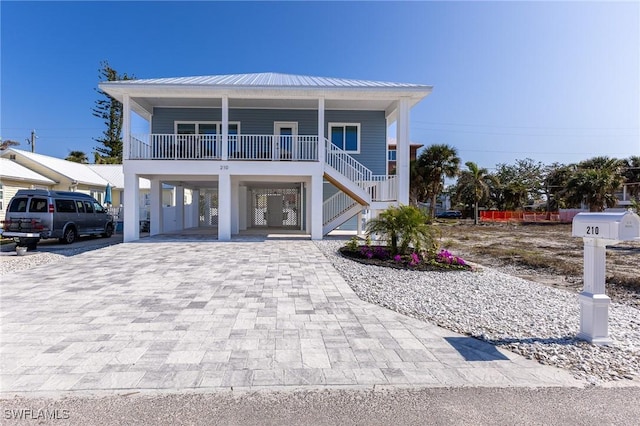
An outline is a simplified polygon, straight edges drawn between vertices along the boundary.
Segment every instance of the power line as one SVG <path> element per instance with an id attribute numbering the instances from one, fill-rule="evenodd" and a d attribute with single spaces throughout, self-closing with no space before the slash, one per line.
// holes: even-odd
<path id="1" fill-rule="evenodd" d="M 461 152 L 472 152 L 495 153 L 520 154 L 527 154 L 550 155 L 594 155 L 593 152 L 584 153 L 586 152 L 562 152 L 548 151 L 544 152 L 528 151 L 513 151 L 497 150 L 475 149 L 466 149 L 455 147 Z M 627 156 L 627 153 L 614 153 L 600 154 L 608 156 L 617 155 Z"/>
<path id="2" fill-rule="evenodd" d="M 525 133 L 503 132 L 470 131 L 466 130 L 448 129 L 439 129 L 415 126 L 412 128 L 435 132 L 456 133 L 489 135 L 512 136 L 524 136 L 547 137 L 636 137 L 640 136 L 640 133 L 626 134 L 573 134 L 551 133 Z"/>
<path id="3" fill-rule="evenodd" d="M 579 127 L 553 127 L 531 126 L 508 126 L 502 125 L 480 124 L 451 123 L 441 122 L 435 122 L 413 119 L 412 122 L 417 123 L 421 123 L 433 125 L 459 126 L 466 127 L 491 127 L 496 128 L 519 129 L 538 129 L 561 130 L 583 130 L 587 131 L 594 130 L 639 130 L 640 126 L 632 127 L 595 127 L 591 128 Z"/>

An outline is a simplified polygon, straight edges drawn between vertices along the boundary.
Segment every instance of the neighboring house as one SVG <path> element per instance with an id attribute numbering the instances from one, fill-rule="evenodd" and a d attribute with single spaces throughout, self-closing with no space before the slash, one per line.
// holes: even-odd
<path id="1" fill-rule="evenodd" d="M 396 138 L 388 138 L 388 144 L 387 151 L 388 149 L 387 158 L 387 173 L 390 175 L 395 174 L 396 163 L 397 149 Z M 425 145 L 411 142 L 410 145 L 410 161 L 413 161 L 417 159 L 417 151 Z"/>
<path id="2" fill-rule="evenodd" d="M 409 203 L 409 164 L 410 154 L 409 131 L 410 109 L 429 94 L 433 88 L 425 85 L 368 81 L 267 73 L 102 82 L 98 87 L 123 104 L 123 122 L 125 190 L 124 241 L 139 239 L 138 210 L 129 207 L 139 204 L 138 177 L 151 180 L 151 235 L 165 232 L 162 205 L 162 183 L 176 186 L 176 200 L 184 200 L 187 192 L 198 202 L 197 208 L 177 205 L 175 224 L 178 230 L 192 224 L 217 227 L 218 240 L 226 241 L 242 230 L 280 228 L 303 231 L 316 240 L 366 208 L 374 214 L 390 205 Z M 396 122 L 396 176 L 387 174 L 387 128 Z M 150 134 L 131 134 L 131 110 L 149 122 Z"/>
<path id="3" fill-rule="evenodd" d="M 23 189 L 50 189 L 56 182 L 21 165 L 13 161 L 6 158 L 0 157 L 0 220 L 4 220 L 7 206 L 9 202 L 18 190 Z"/>
<path id="4" fill-rule="evenodd" d="M 622 188 L 615 194 L 618 200 L 617 207 L 620 208 L 630 208 L 632 205 L 633 197 L 631 196 L 632 192 L 632 187 L 637 187 L 640 183 L 639 181 L 635 183 L 627 183 L 623 184 Z"/>
<path id="5" fill-rule="evenodd" d="M 13 149 L 8 149 L 0 153 L 0 218 L 4 218 L 4 211 L 8 202 L 19 189 L 46 189 L 83 192 L 91 195 L 104 205 L 107 183 L 112 187 L 112 204 L 114 214 L 118 212 L 118 208 L 123 205 L 124 180 L 123 165 L 82 164 L 40 154 Z M 151 185 L 148 179 L 141 178 L 139 184 L 139 214 L 142 220 L 148 219 L 150 202 L 150 189 Z M 174 192 L 172 187 L 164 185 L 162 202 L 165 207 L 175 206 Z"/>
<path id="6" fill-rule="evenodd" d="M 110 183 L 112 194 L 112 206 L 116 209 L 124 205 L 124 173 L 122 164 L 87 164 L 88 167 L 103 178 Z M 150 195 L 151 182 L 148 179 L 139 178 L 139 205 L 141 220 L 145 220 L 149 217 Z M 165 184 L 163 188 L 162 203 L 164 207 L 176 206 L 175 193 L 172 187 Z"/>
<path id="7" fill-rule="evenodd" d="M 65 191 L 73 191 L 85 193 L 92 196 L 102 203 L 106 186 L 108 182 L 103 178 L 90 169 L 87 165 L 31 152 L 11 148 L 3 151 L 0 155 L 3 158 L 8 159 L 49 179 L 55 182 L 49 189 Z"/>

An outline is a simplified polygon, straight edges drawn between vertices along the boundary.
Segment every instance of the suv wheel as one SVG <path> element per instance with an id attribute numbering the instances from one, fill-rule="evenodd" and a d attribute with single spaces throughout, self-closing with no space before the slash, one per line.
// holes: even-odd
<path id="1" fill-rule="evenodd" d="M 114 228 L 112 224 L 108 224 L 105 231 L 102 235 L 103 237 L 108 238 L 112 236 L 114 231 Z"/>
<path id="2" fill-rule="evenodd" d="M 72 244 L 76 239 L 76 232 L 74 227 L 70 226 L 65 231 L 63 235 L 62 242 L 68 244 Z"/>

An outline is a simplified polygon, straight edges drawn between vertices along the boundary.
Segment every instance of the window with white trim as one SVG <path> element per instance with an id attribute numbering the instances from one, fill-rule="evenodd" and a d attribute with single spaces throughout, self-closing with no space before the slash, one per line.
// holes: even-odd
<path id="1" fill-rule="evenodd" d="M 175 130 L 176 134 L 185 135 L 199 134 L 206 135 L 222 135 L 222 123 L 213 121 L 212 122 L 176 121 L 175 124 Z M 240 132 L 240 122 L 229 122 L 228 131 L 228 135 L 238 135 Z"/>
<path id="2" fill-rule="evenodd" d="M 389 149 L 388 152 L 388 161 L 396 161 L 396 149 Z"/>
<path id="3" fill-rule="evenodd" d="M 4 194 L 3 185 L 4 184 L 0 183 L 0 210 L 4 210 Z"/>
<path id="4" fill-rule="evenodd" d="M 329 123 L 329 136 L 332 143 L 339 148 L 347 152 L 358 153 L 360 152 L 360 123 Z"/>

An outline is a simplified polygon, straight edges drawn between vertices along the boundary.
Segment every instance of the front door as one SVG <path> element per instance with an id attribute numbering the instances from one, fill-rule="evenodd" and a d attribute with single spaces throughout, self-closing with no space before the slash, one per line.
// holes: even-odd
<path id="1" fill-rule="evenodd" d="M 273 151 L 273 160 L 289 160 L 296 159 L 297 151 L 297 145 L 296 141 L 298 133 L 298 122 L 275 122 L 274 125 L 275 144 Z"/>
<path id="2" fill-rule="evenodd" d="M 267 227 L 279 227 L 283 226 L 283 203 L 284 197 L 281 195 L 269 195 L 267 198 Z"/>

